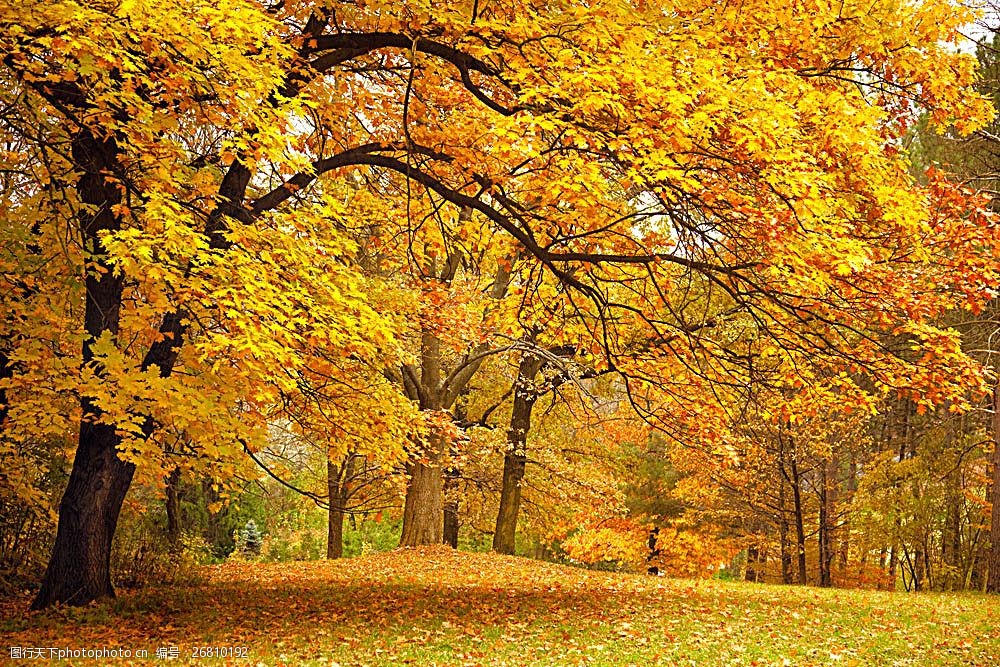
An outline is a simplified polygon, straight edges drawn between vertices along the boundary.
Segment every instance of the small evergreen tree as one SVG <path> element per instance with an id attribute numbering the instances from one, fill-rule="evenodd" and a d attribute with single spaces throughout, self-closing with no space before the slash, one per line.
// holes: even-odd
<path id="1" fill-rule="evenodd" d="M 240 533 L 239 543 L 240 549 L 244 554 L 260 555 L 262 546 L 262 536 L 253 519 L 249 519 Z"/>

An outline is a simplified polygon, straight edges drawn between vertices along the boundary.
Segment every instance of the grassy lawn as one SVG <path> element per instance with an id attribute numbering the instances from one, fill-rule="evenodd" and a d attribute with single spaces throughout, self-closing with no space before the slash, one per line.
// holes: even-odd
<path id="1" fill-rule="evenodd" d="M 580 570 L 518 558 L 435 549 L 399 551 L 334 562 L 304 562 L 277 564 L 229 564 L 205 568 L 187 585 L 122 593 L 115 603 L 26 615 L 27 599 L 6 600 L 0 608 L 0 661 L 16 664 L 120 664 L 367 665 L 864 665 L 1000 665 L 1000 599 L 966 594 L 901 594 L 682 580 Z M 147 650 L 148 659 L 11 659 L 8 647 Z M 193 657 L 196 647 L 247 647 L 247 658 Z M 180 654 L 176 659 L 156 659 L 156 648 L 176 646 Z"/>

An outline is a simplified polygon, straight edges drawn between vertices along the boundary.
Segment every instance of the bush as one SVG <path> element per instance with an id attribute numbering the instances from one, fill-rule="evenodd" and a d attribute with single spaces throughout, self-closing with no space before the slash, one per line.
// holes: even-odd
<path id="1" fill-rule="evenodd" d="M 344 529 L 344 545 L 343 556 L 352 557 L 375 552 L 389 551 L 398 547 L 402 529 L 402 519 L 389 519 L 380 517 L 375 519 L 363 519 L 352 526 L 349 522 Z"/>
<path id="2" fill-rule="evenodd" d="M 112 575 L 116 585 L 126 588 L 142 588 L 152 583 L 167 583 L 198 582 L 197 567 L 213 561 L 211 545 L 200 535 L 188 532 L 182 533 L 176 545 L 171 545 L 162 528 L 162 517 L 154 511 L 134 512 L 127 506 L 121 516 L 112 550 L 111 563 Z"/>
<path id="3" fill-rule="evenodd" d="M 276 525 L 270 526 L 264 542 L 261 559 L 268 562 L 281 562 L 297 560 L 315 560 L 324 557 L 326 552 L 326 513 L 318 510 L 299 513 L 291 513 L 282 517 Z"/>
<path id="4" fill-rule="evenodd" d="M 137 510 L 127 505 L 123 510 L 118 525 L 112 549 L 111 560 L 111 572 L 116 585 L 126 588 L 141 588 L 154 581 L 169 581 L 173 579 L 174 563 L 170 550 L 170 546 L 164 535 L 157 527 L 157 521 L 154 513 Z"/>

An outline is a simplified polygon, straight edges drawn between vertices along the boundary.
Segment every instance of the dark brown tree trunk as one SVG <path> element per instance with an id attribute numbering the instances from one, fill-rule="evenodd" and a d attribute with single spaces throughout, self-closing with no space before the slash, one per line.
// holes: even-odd
<path id="1" fill-rule="evenodd" d="M 460 524 L 459 519 L 459 502 L 456 495 L 458 490 L 459 469 L 450 466 L 445 472 L 444 489 L 445 497 L 443 515 L 443 543 L 457 550 Z"/>
<path id="2" fill-rule="evenodd" d="M 830 487 L 830 470 L 832 466 L 831 462 L 823 461 L 820 471 L 819 507 L 818 541 L 819 563 L 819 586 L 824 587 L 832 587 L 832 575 L 831 568 L 834 556 L 833 539 L 833 512 L 832 491 Z"/>
<path id="3" fill-rule="evenodd" d="M 503 554 L 515 554 L 516 527 L 521 499 L 521 485 L 524 475 L 526 463 L 526 455 L 521 451 L 513 450 L 505 453 L 500 504 L 497 518 L 492 547 L 495 552 Z"/>
<path id="4" fill-rule="evenodd" d="M 846 576 L 850 555 L 851 545 L 850 541 L 851 525 L 846 517 L 837 528 L 839 541 L 838 552 L 840 568 Z M 854 497 L 857 490 L 857 477 L 858 467 L 853 452 L 848 466 L 846 484 L 846 496 L 841 500 L 845 503 L 853 503 Z M 849 517 L 852 513 L 840 511 L 841 516 Z M 864 553 L 861 558 L 865 558 Z"/>
<path id="5" fill-rule="evenodd" d="M 354 473 L 354 455 L 348 454 L 342 464 L 338 465 L 328 460 L 327 465 L 328 507 L 328 526 L 327 559 L 335 559 L 343 557 L 343 530 L 350 497 L 350 482 Z"/>
<path id="6" fill-rule="evenodd" d="M 60 504 L 58 528 L 53 550 L 40 591 L 32 604 L 32 609 L 41 609 L 56 603 L 83 605 L 97 599 L 114 596 L 110 573 L 110 553 L 119 514 L 134 473 L 134 466 L 119 459 L 117 455 L 118 440 L 113 427 L 84 423 L 81 428 L 80 441 L 69 482 Z"/>
<path id="7" fill-rule="evenodd" d="M 174 468 L 168 476 L 166 481 L 165 490 L 166 501 L 165 503 L 167 519 L 167 534 L 172 550 L 177 550 L 180 546 L 181 525 L 180 508 L 180 480 L 181 472 L 180 468 Z"/>
<path id="8" fill-rule="evenodd" d="M 961 532 L 961 516 L 960 499 L 961 485 L 960 476 L 957 472 L 952 478 L 954 485 L 949 496 L 949 500 L 947 529 L 942 537 L 942 561 L 947 567 L 947 574 L 944 576 L 945 568 L 941 569 L 942 575 L 939 582 L 944 590 L 957 590 L 961 588 L 960 577 L 962 570 Z"/>
<path id="9" fill-rule="evenodd" d="M 111 546 L 121 508 L 134 474 L 134 465 L 122 461 L 117 454 L 120 439 L 113 425 L 97 423 L 102 411 L 87 396 L 81 402 L 83 417 L 79 432 L 79 441 L 68 485 L 61 501 L 55 545 L 40 590 L 32 604 L 32 609 L 41 609 L 56 603 L 83 605 L 97 599 L 114 596 L 110 573 Z M 84 318 L 86 337 L 82 352 L 83 364 L 90 364 L 94 360 L 93 345 L 102 334 L 118 334 L 123 281 L 104 256 L 99 238 L 102 233 L 119 230 L 121 223 L 112 209 L 121 202 L 121 192 L 114 176 L 122 173 L 116 144 L 113 138 L 98 139 L 83 129 L 71 143 L 73 162 L 84 171 L 77 185 L 80 200 L 91 208 L 80 216 L 81 235 L 85 246 L 92 254 L 98 269 L 89 271 L 85 279 L 86 295 Z"/>
<path id="10" fill-rule="evenodd" d="M 989 593 L 1000 594 L 1000 379 L 999 377 L 993 391 L 993 403 L 992 434 L 994 449 L 992 457 L 993 470 L 990 497 L 992 502 L 991 521 L 991 540 L 986 589 Z"/>
<path id="11" fill-rule="evenodd" d="M 970 590 L 985 591 L 988 584 L 988 569 L 989 551 L 982 548 L 976 548 L 973 552 L 972 560 L 968 577 Z"/>
<path id="12" fill-rule="evenodd" d="M 759 573 L 757 567 L 759 559 L 759 548 L 755 543 L 747 548 L 747 562 L 745 574 L 745 581 L 750 582 L 758 582 Z"/>
<path id="13" fill-rule="evenodd" d="M 934 574 L 931 568 L 930 559 L 930 551 L 927 545 L 927 536 L 925 535 L 923 543 L 916 553 L 917 561 L 917 581 L 919 585 L 916 590 L 929 590 L 933 588 Z"/>
<path id="14" fill-rule="evenodd" d="M 807 581 L 806 542 L 802 501 L 801 494 L 801 480 L 797 460 L 797 455 L 793 452 L 791 460 L 791 477 L 790 482 L 792 487 L 793 495 L 794 518 L 796 531 L 797 571 L 799 584 L 805 585 Z"/>
<path id="15" fill-rule="evenodd" d="M 792 559 L 791 547 L 789 539 L 790 528 L 786 508 L 786 499 L 785 480 L 780 480 L 779 503 L 779 529 L 780 551 L 782 584 L 793 584 Z"/>
<path id="16" fill-rule="evenodd" d="M 453 500 L 445 503 L 444 507 L 443 524 L 443 543 L 454 549 L 458 549 L 459 525 L 459 505 L 457 500 Z"/>
<path id="17" fill-rule="evenodd" d="M 134 466 L 123 462 L 116 456 L 120 440 L 113 425 L 96 423 L 102 412 L 86 396 L 81 399 L 83 414 L 73 468 L 60 507 L 59 522 L 53 552 L 39 593 L 31 607 L 42 608 L 58 602 L 81 604 L 113 594 L 109 572 L 110 550 L 121 506 L 134 474 Z M 117 336 L 124 278 L 115 272 L 103 252 L 100 235 L 120 229 L 121 223 L 116 210 L 126 186 L 116 138 L 110 135 L 100 137 L 81 127 L 69 146 L 75 168 L 82 173 L 76 186 L 82 203 L 88 206 L 79 216 L 82 241 L 97 267 L 85 277 L 86 299 L 84 313 L 85 338 L 82 353 L 83 365 L 93 361 L 93 343 L 103 335 Z M 225 235 L 227 216 L 248 220 L 242 205 L 251 173 L 238 161 L 233 161 L 222 181 L 219 191 L 221 202 L 209 217 L 205 230 L 210 249 L 229 247 Z M 170 376 L 181 345 L 185 313 L 173 312 L 165 314 L 160 327 L 161 339 L 152 345 L 141 363 L 141 371 L 156 368 L 162 377 Z M 65 82 L 36 89 L 59 108 L 69 108 L 88 116 L 90 106 L 84 91 L 74 84 Z M 141 429 L 147 439 L 156 425 L 148 418 Z"/>
<path id="18" fill-rule="evenodd" d="M 343 511 L 331 505 L 328 509 L 328 536 L 326 559 L 340 559 L 343 555 L 343 534 L 345 514 Z"/>
<path id="19" fill-rule="evenodd" d="M 526 450 L 527 438 L 530 428 L 532 411 L 538 395 L 532 383 L 542 364 L 541 360 L 533 355 L 525 354 L 521 359 L 515 387 L 512 411 L 507 436 L 507 450 L 505 454 L 500 503 L 492 545 L 493 551 L 503 554 L 513 554 L 515 550 L 516 529 L 521 499 L 522 485 L 526 463 Z"/>
<path id="20" fill-rule="evenodd" d="M 822 484 L 819 494 L 819 513 L 817 537 L 818 541 L 818 570 L 819 586 L 828 588 L 831 584 L 831 579 L 829 567 L 830 559 L 829 526 L 827 499 L 827 491 L 825 487 L 825 471 L 821 472 Z"/>
<path id="21" fill-rule="evenodd" d="M 13 367 L 5 350 L 0 350 L 0 381 L 7 380 L 13 377 Z M 6 419 L 9 411 L 9 406 L 6 391 L 0 386 L 0 436 L 4 432 Z"/>

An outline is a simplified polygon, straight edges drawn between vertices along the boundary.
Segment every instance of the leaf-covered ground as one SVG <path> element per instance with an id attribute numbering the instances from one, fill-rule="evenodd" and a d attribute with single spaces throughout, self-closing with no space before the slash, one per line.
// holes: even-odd
<path id="1" fill-rule="evenodd" d="M 132 664 L 357 665 L 878 665 L 996 665 L 1000 660 L 1000 601 L 982 595 L 898 594 L 663 579 L 639 575 L 591 572 L 518 558 L 430 549 L 398 551 L 342 561 L 271 564 L 229 564 L 206 568 L 189 584 L 124 594 L 112 604 L 26 615 L 27 598 L 5 601 L 0 609 L 0 663 L 11 659 L 8 647 L 147 650 L 149 658 L 117 661 Z M 194 658 L 197 647 L 216 648 L 247 647 L 248 658 Z M 179 658 L 156 658 L 156 649 L 176 646 Z M 63 664 L 109 664 L 115 660 L 72 659 Z M 46 657 L 20 659 L 16 664 L 59 663 Z"/>

